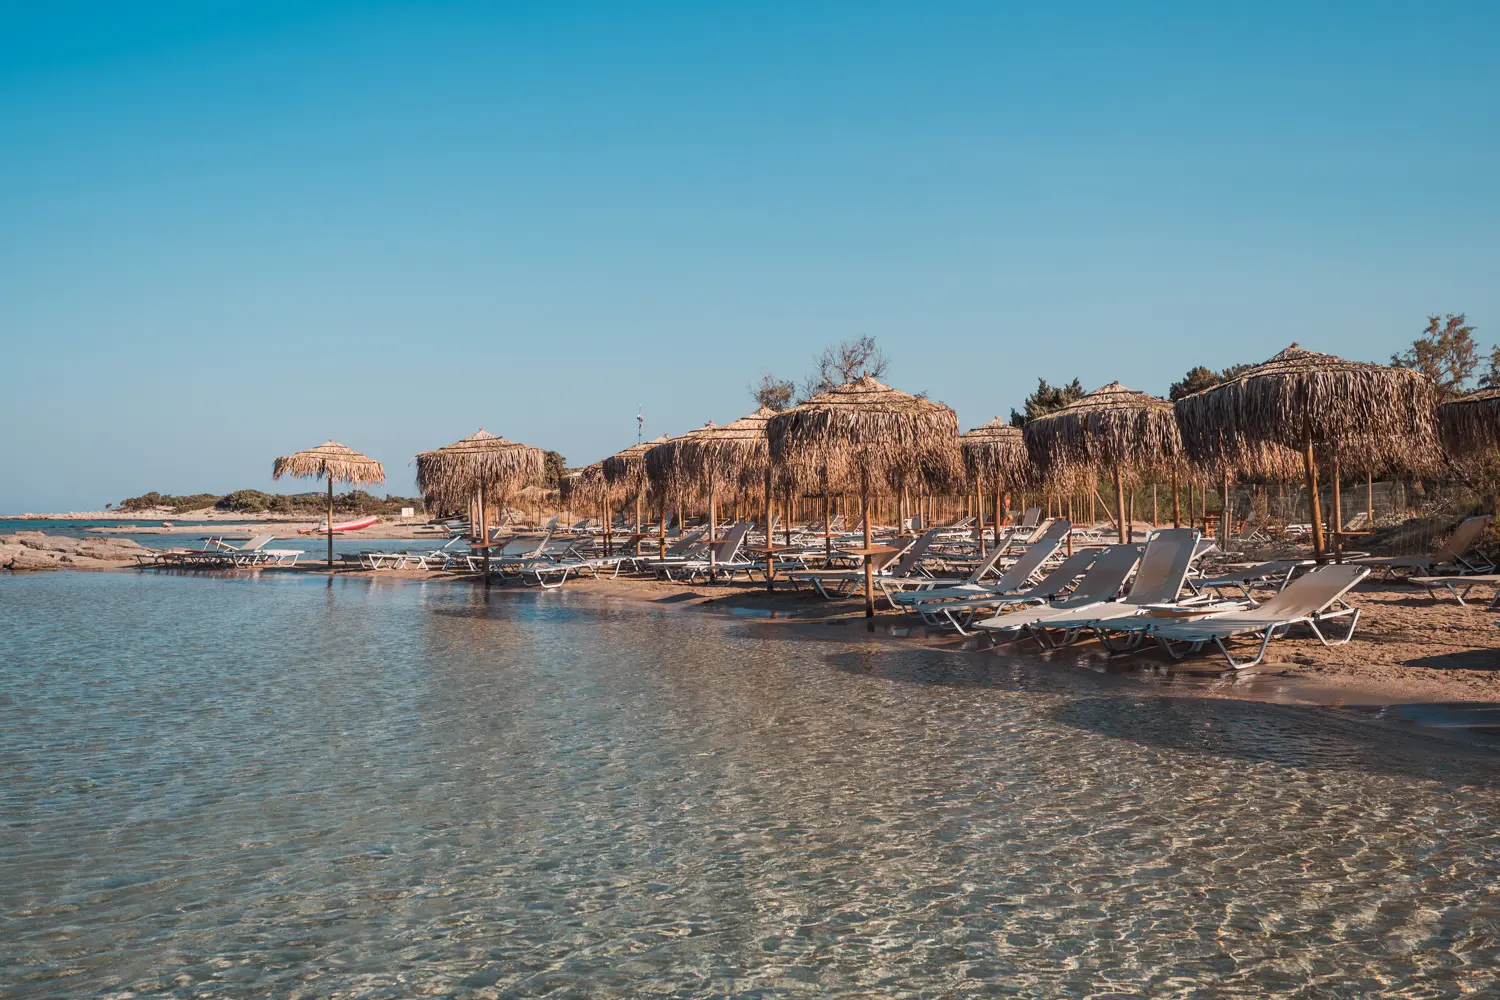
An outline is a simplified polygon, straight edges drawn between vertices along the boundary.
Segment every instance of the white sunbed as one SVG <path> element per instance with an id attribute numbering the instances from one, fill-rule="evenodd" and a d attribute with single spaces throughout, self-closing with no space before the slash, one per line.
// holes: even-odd
<path id="1" fill-rule="evenodd" d="M 962 635 L 970 635 L 966 628 L 976 615 L 987 609 L 996 615 L 1007 608 L 1027 604 L 1040 605 L 1066 597 L 1080 576 L 1086 572 L 1105 547 L 1090 547 L 1077 550 L 1034 586 L 1009 593 L 994 592 L 951 599 L 938 598 L 916 603 L 912 608 L 928 625 L 953 629 Z"/>
<path id="2" fill-rule="evenodd" d="M 1100 606 L 1115 599 L 1140 560 L 1144 546 L 1134 543 L 1111 545 L 1099 553 L 1074 590 L 1066 597 L 1051 604 L 1018 609 L 973 623 L 975 628 L 993 636 L 1006 635 L 1014 638 L 1050 618 L 1060 618 L 1082 610 Z"/>
<path id="3" fill-rule="evenodd" d="M 994 569 L 1003 556 L 1003 549 L 997 546 L 976 567 L 969 577 L 962 579 L 912 579 L 893 581 L 882 580 L 881 585 L 893 607 L 908 606 L 941 600 L 967 598 L 1014 592 L 1027 585 L 1048 559 L 1056 553 L 1072 526 L 1066 520 L 1053 523 L 1042 537 L 1017 558 L 994 583 L 984 584 L 981 579 Z M 905 592 L 892 592 L 893 587 Z"/>
<path id="4" fill-rule="evenodd" d="M 1353 638 L 1360 611 L 1348 603 L 1344 596 L 1371 572 L 1367 566 L 1346 563 L 1323 566 L 1300 577 L 1258 608 L 1242 610 L 1188 622 L 1166 622 L 1154 625 L 1148 632 L 1173 659 L 1181 659 L 1185 652 L 1174 648 L 1174 643 L 1187 644 L 1194 652 L 1212 641 L 1226 659 L 1230 667 L 1237 670 L 1254 666 L 1261 662 L 1272 639 L 1284 635 L 1293 625 L 1305 624 L 1324 646 L 1342 645 Z M 1236 662 L 1226 645 L 1226 640 L 1243 635 L 1258 635 L 1262 640 L 1254 659 Z M 1342 639 L 1328 640 L 1320 626 L 1339 618 L 1349 618 L 1348 629 Z"/>
<path id="5" fill-rule="evenodd" d="M 1178 598 L 1184 586 L 1190 568 L 1199 551 L 1199 534 L 1194 528 L 1160 529 L 1150 537 L 1129 590 L 1121 599 L 1055 616 L 1048 617 L 1029 624 L 1027 628 L 1041 645 L 1058 646 L 1073 642 L 1086 633 L 1092 633 L 1113 650 L 1108 638 L 1110 633 L 1127 633 L 1133 642 L 1137 641 L 1145 628 L 1140 618 L 1150 607 L 1160 611 L 1179 607 Z M 1189 601 L 1203 603 L 1203 598 L 1193 598 Z"/>

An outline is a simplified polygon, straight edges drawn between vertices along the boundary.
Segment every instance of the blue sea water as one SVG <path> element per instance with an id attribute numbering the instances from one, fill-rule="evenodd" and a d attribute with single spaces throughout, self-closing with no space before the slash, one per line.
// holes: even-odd
<path id="1" fill-rule="evenodd" d="M 1166 696 L 1083 671 L 876 639 L 852 628 L 745 620 L 582 595 L 387 579 L 61 572 L 0 578 L 0 997 L 448 997 L 829 996 L 1326 997 L 1498 995 L 1500 954 L 1500 761 L 1493 753 L 1316 709 Z"/>

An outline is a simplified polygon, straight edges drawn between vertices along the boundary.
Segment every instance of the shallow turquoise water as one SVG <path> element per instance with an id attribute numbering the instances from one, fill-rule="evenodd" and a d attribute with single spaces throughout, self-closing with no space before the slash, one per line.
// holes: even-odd
<path id="1" fill-rule="evenodd" d="M 0 996 L 876 996 L 1315 997 L 1496 995 L 1500 923 L 1494 888 L 1500 869 L 1500 766 L 1488 753 L 1371 725 L 1327 711 L 1159 697 L 1083 672 L 871 640 L 853 629 L 787 626 L 580 597 L 395 580 L 50 573 L 0 578 Z"/>

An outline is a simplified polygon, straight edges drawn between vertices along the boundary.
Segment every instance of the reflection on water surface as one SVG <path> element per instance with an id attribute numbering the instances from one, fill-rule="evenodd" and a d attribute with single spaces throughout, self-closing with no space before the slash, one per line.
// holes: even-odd
<path id="1" fill-rule="evenodd" d="M 587 996 L 692 995 L 1443 996 L 1496 991 L 1500 802 L 1490 756 L 1313 710 L 1155 697 L 1091 674 L 809 628 L 583 598 L 394 581 L 55 573 L 0 581 L 0 996 Z"/>

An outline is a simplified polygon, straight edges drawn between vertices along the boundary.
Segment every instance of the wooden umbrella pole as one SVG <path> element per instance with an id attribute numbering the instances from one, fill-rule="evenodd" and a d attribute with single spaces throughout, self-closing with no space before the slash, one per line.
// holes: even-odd
<path id="1" fill-rule="evenodd" d="M 603 528 L 604 552 L 606 557 L 611 556 L 611 530 L 612 514 L 607 494 L 603 500 L 604 523 Z"/>
<path id="2" fill-rule="evenodd" d="M 772 471 L 768 464 L 764 474 L 763 489 L 763 524 L 766 540 L 768 546 L 774 544 L 774 526 L 772 490 Z"/>
<path id="3" fill-rule="evenodd" d="M 659 498 L 659 516 L 658 539 L 659 556 L 664 560 L 666 555 L 666 540 L 667 504 L 664 491 Z"/>
<path id="4" fill-rule="evenodd" d="M 1321 506 L 1319 495 L 1312 437 L 1309 433 L 1306 438 L 1303 456 L 1305 480 L 1308 498 L 1313 539 L 1313 554 L 1315 559 L 1321 562 L 1325 557 L 1325 542 L 1323 530 Z"/>
<path id="5" fill-rule="evenodd" d="M 831 506 L 830 497 L 825 488 L 823 496 L 823 501 L 825 556 L 825 567 L 831 564 Z"/>
<path id="6" fill-rule="evenodd" d="M 1366 505 L 1367 523 L 1364 530 L 1373 530 L 1374 526 L 1373 509 L 1373 472 L 1367 471 Z"/>
<path id="7" fill-rule="evenodd" d="M 480 512 L 480 539 L 485 583 L 489 586 L 490 578 L 490 551 L 488 545 L 487 514 L 487 503 L 483 483 L 481 482 L 478 488 L 478 504 Z"/>
<path id="8" fill-rule="evenodd" d="M 639 535 L 641 531 L 642 517 L 643 489 L 638 488 L 636 493 L 635 502 L 635 519 L 634 534 Z M 540 520 L 540 515 L 538 512 L 538 520 Z"/>
<path id="9" fill-rule="evenodd" d="M 980 556 L 985 555 L 984 521 L 982 482 L 976 476 L 974 505 L 973 509 L 975 518 L 975 536 Z"/>
<path id="10" fill-rule="evenodd" d="M 1158 484 L 1153 483 L 1152 488 L 1152 526 L 1154 530 L 1159 524 L 1159 513 Z"/>
<path id="11" fill-rule="evenodd" d="M 1069 557 L 1073 556 L 1074 552 L 1073 547 L 1073 535 L 1071 526 L 1074 514 L 1074 496 L 1070 491 L 1067 501 L 1067 518 L 1070 523 L 1070 526 L 1066 536 L 1066 552 Z"/>
<path id="12" fill-rule="evenodd" d="M 1181 528 L 1181 513 L 1180 494 L 1179 471 L 1174 463 L 1172 474 L 1173 514 L 1173 524 L 1174 528 Z"/>
<path id="13" fill-rule="evenodd" d="M 1117 493 L 1116 500 L 1117 514 L 1118 512 L 1117 524 L 1119 531 L 1119 539 L 1122 544 L 1130 543 L 1130 530 L 1126 520 L 1125 497 L 1124 491 L 1122 466 L 1117 462 L 1114 468 L 1114 480 Z"/>
<path id="14" fill-rule="evenodd" d="M 1231 516 L 1228 468 L 1226 464 L 1221 471 L 1221 487 L 1222 497 L 1221 502 L 1222 506 L 1221 513 L 1221 545 L 1227 545 L 1231 536 Z"/>
<path id="15" fill-rule="evenodd" d="M 866 551 L 864 558 L 864 570 L 865 616 L 873 620 L 874 614 L 873 582 L 871 557 L 868 551 L 872 546 L 867 475 L 861 474 L 861 503 L 863 514 L 863 546 Z"/>
<path id="16" fill-rule="evenodd" d="M 327 495 L 327 565 L 330 570 L 334 568 L 333 542 L 334 506 L 333 477 L 325 462 L 324 470 L 328 480 Z"/>
<path id="17" fill-rule="evenodd" d="M 717 528 L 716 490 L 714 481 L 710 478 L 708 516 L 709 520 L 709 582 L 716 582 L 716 552 L 715 545 Z"/>
<path id="18" fill-rule="evenodd" d="M 1342 550 L 1341 537 L 1343 528 L 1342 519 L 1341 492 L 1341 473 L 1338 453 L 1336 448 L 1331 457 L 1331 482 L 1332 496 L 1331 529 L 1333 537 L 1333 549 L 1335 562 L 1342 562 Z"/>
<path id="19" fill-rule="evenodd" d="M 992 526 L 994 533 L 994 540 L 996 545 L 1000 545 L 1000 535 L 999 530 L 1004 517 L 1004 498 L 1005 494 L 1001 487 L 998 478 L 995 487 L 993 507 Z"/>
<path id="20" fill-rule="evenodd" d="M 795 519 L 795 497 L 789 488 L 786 497 L 785 508 L 787 515 L 784 524 L 784 534 L 785 544 L 791 546 L 791 538 L 793 523 Z"/>

